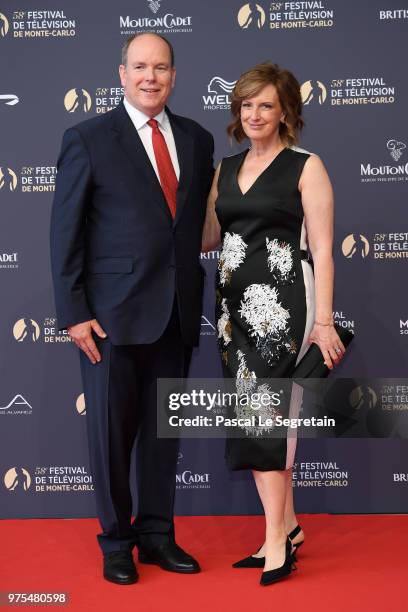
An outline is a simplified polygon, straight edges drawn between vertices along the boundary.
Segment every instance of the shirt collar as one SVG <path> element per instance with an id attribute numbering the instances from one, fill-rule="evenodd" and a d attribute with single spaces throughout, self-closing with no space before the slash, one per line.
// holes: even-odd
<path id="1" fill-rule="evenodd" d="M 123 101 L 125 108 L 131 119 L 135 127 L 138 131 L 146 125 L 150 118 L 150 117 L 145 114 L 136 108 L 132 105 L 124 97 Z M 168 129 L 169 124 L 169 120 L 164 108 L 163 108 L 161 112 L 157 114 L 154 118 L 159 124 L 161 128 L 165 130 Z"/>

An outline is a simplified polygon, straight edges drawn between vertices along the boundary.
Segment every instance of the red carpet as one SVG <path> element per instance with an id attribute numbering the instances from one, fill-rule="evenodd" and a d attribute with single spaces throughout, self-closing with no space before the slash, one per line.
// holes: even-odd
<path id="1" fill-rule="evenodd" d="M 0 522 L 1 545 L 0 591 L 31 592 L 69 592 L 70 602 L 64 609 L 79 611 L 192 612 L 296 611 L 331 612 L 406 612 L 408 608 L 406 590 L 408 565 L 406 558 L 408 539 L 408 516 L 348 516 L 304 515 L 299 517 L 307 539 L 299 554 L 298 569 L 286 580 L 266 588 L 258 585 L 260 570 L 233 570 L 231 563 L 257 549 L 262 540 L 263 522 L 262 517 L 179 517 L 176 521 L 177 539 L 180 544 L 199 559 L 203 570 L 201 574 L 187 576 L 168 573 L 155 566 L 139 565 L 140 581 L 136 585 L 118 586 L 104 581 L 101 576 L 101 559 L 95 538 L 98 527 L 96 520 L 9 520 Z M 51 610 L 49 606 L 32 606 L 33 610 Z"/>

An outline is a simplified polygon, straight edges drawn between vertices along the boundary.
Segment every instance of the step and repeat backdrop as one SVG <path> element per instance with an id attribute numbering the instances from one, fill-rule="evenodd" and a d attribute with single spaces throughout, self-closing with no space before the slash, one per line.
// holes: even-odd
<path id="1" fill-rule="evenodd" d="M 51 284 L 48 244 L 49 219 L 56 177 L 56 162 L 63 130 L 87 118 L 111 111 L 122 98 L 118 72 L 121 44 L 131 33 L 153 31 L 168 36 L 176 50 L 177 83 L 169 105 L 175 113 L 192 117 L 213 133 L 216 143 L 215 162 L 238 151 L 227 138 L 225 129 L 230 119 L 230 94 L 238 75 L 255 64 L 269 59 L 293 71 L 301 84 L 306 125 L 300 146 L 322 156 L 332 180 L 336 198 L 334 254 L 336 270 L 334 319 L 356 334 L 355 342 L 334 376 L 352 378 L 355 383 L 346 399 L 350 410 L 389 421 L 392 437 L 299 440 L 293 483 L 299 512 L 406 512 L 408 505 L 408 446 L 404 435 L 408 414 L 408 313 L 407 296 L 408 228 L 407 203 L 408 169 L 408 86 L 406 75 L 408 0 L 361 0 L 351 3 L 338 0 L 271 2 L 162 0 L 118 0 L 113 3 L 47 0 L 0 0 L 0 378 L 0 501 L 2 517 L 79 517 L 96 516 L 86 440 L 86 405 L 81 386 L 78 355 L 67 334 L 58 332 Z M 183 440 L 179 454 L 176 509 L 177 514 L 257 514 L 261 509 L 249 472 L 229 473 L 224 465 L 224 440 Z M 213 278 L 219 257 L 216 251 L 201 256 L 207 273 L 200 348 L 194 352 L 191 375 L 197 378 L 220 376 L 214 320 Z"/>

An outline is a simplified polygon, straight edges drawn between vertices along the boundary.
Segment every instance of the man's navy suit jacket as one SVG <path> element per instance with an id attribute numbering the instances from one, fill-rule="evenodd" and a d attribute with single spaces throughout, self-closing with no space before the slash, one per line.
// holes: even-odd
<path id="1" fill-rule="evenodd" d="M 162 334 L 170 318 L 175 294 L 177 297 L 183 342 L 191 347 L 198 343 L 201 318 L 204 271 L 199 262 L 202 232 L 207 198 L 213 175 L 213 137 L 193 120 L 174 115 L 166 108 L 174 137 L 180 168 L 176 217 L 173 221 L 159 182 L 140 138 L 122 102 L 115 110 L 76 125 L 65 132 L 58 164 L 58 172 L 51 221 L 51 260 L 59 329 L 96 318 L 113 344 L 147 344 L 156 341 Z"/>

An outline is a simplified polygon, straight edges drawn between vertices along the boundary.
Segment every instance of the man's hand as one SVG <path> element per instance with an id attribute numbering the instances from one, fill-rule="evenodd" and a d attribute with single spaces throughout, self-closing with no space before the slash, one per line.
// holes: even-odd
<path id="1" fill-rule="evenodd" d="M 106 338 L 107 335 L 98 323 L 96 319 L 91 320 L 71 326 L 67 328 L 69 335 L 77 346 L 87 355 L 90 361 L 94 364 L 101 361 L 101 356 L 93 339 L 92 332 L 93 330 L 100 338 Z"/>

